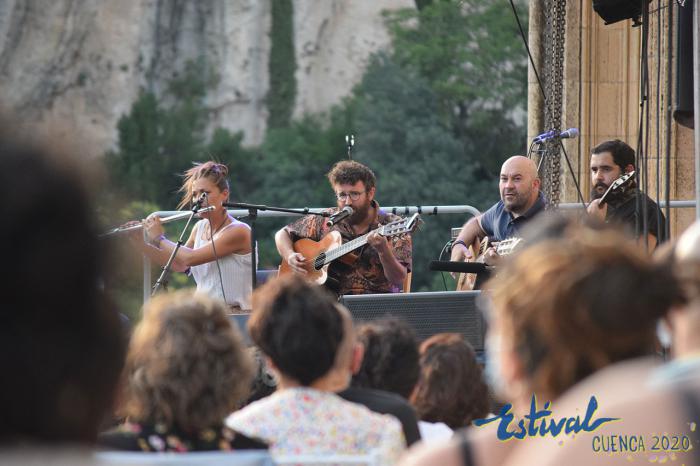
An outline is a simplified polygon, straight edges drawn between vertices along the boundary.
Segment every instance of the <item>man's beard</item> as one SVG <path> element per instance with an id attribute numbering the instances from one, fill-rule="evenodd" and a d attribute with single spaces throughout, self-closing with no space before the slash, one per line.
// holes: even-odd
<path id="1" fill-rule="evenodd" d="M 512 192 L 514 193 L 508 193 L 514 196 L 507 201 L 506 193 L 502 194 L 502 198 L 505 208 L 505 210 L 509 212 L 520 214 L 524 213 L 523 210 L 525 208 L 530 197 L 530 192 L 524 193 Z"/>
<path id="2" fill-rule="evenodd" d="M 608 185 L 602 182 L 598 182 L 592 187 L 591 192 L 591 200 L 597 199 L 601 198 L 608 189 L 609 187 Z"/>
<path id="3" fill-rule="evenodd" d="M 369 211 L 370 205 L 370 201 L 361 205 L 353 205 L 352 208 L 354 209 L 353 214 L 348 217 L 348 222 L 353 225 L 361 223 L 366 217 Z"/>

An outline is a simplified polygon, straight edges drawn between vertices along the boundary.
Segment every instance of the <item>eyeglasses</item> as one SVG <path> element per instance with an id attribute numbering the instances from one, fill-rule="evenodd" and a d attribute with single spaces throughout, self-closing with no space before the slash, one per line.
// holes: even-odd
<path id="1" fill-rule="evenodd" d="M 362 194 L 366 193 L 366 191 L 361 192 L 357 192 L 353 191 L 352 192 L 346 193 L 344 192 L 336 193 L 336 198 L 341 201 L 345 201 L 348 197 L 349 198 L 353 201 L 355 201 L 359 199 Z"/>

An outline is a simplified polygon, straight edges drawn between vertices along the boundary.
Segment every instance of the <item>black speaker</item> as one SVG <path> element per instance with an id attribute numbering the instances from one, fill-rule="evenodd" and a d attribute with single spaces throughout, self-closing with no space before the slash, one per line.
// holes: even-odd
<path id="1" fill-rule="evenodd" d="M 642 13 L 642 0 L 593 0 L 593 10 L 604 20 L 606 25 L 615 23 L 627 19 L 633 19 L 636 26 L 639 24 L 639 18 Z"/>
<path id="2" fill-rule="evenodd" d="M 404 320 L 413 328 L 419 339 L 423 340 L 435 334 L 447 332 L 460 333 L 471 344 L 476 352 L 480 353 L 484 351 L 485 324 L 482 314 L 476 305 L 481 291 L 451 291 L 449 292 L 427 292 L 357 295 L 344 295 L 340 300 L 350 311 L 355 323 L 375 320 L 389 315 Z"/>
<path id="3" fill-rule="evenodd" d="M 677 24 L 678 32 L 677 51 L 676 96 L 675 107 L 673 113 L 673 117 L 676 122 L 681 125 L 690 128 L 694 128 L 694 104 L 693 51 L 693 37 L 692 33 L 693 17 L 693 1 L 686 1 L 683 6 L 678 7 L 678 15 Z"/>

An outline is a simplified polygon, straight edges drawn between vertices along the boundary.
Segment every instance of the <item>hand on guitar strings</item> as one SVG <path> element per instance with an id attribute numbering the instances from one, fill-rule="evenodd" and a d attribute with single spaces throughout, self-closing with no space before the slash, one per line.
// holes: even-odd
<path id="1" fill-rule="evenodd" d="M 294 272 L 303 275 L 307 275 L 307 269 L 306 271 L 305 266 L 307 259 L 300 253 L 294 252 L 288 255 L 286 260 L 288 264 Z"/>
<path id="2" fill-rule="evenodd" d="M 607 211 L 607 203 L 601 204 L 601 199 L 595 199 L 591 201 L 587 208 L 587 212 L 588 214 L 602 222 L 604 222 L 606 217 Z"/>
<path id="3" fill-rule="evenodd" d="M 467 247 L 461 242 L 457 243 L 453 243 L 451 247 L 450 261 L 457 262 L 463 262 L 461 261 L 469 262 L 474 260 L 474 258 L 471 249 Z M 456 280 L 459 274 L 455 272 L 450 272 L 451 277 Z"/>

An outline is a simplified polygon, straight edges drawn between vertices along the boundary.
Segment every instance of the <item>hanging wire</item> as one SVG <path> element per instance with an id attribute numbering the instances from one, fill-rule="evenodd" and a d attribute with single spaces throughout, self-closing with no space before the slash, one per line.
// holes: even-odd
<path id="1" fill-rule="evenodd" d="M 673 38 L 673 0 L 669 0 L 667 38 L 667 64 L 666 77 L 667 81 L 666 104 L 667 109 L 666 113 L 665 158 L 665 199 L 666 221 L 664 225 L 666 239 L 670 238 L 670 179 L 671 137 L 672 107 L 673 98 L 672 91 L 672 82 L 671 78 L 672 74 Z"/>
<path id="2" fill-rule="evenodd" d="M 509 0 L 516 22 L 532 68 L 538 84 L 538 87 L 542 96 L 545 109 L 548 114 L 552 115 L 552 109 L 546 95 L 544 87 L 536 66 L 526 37 L 515 5 L 513 0 Z M 576 188 L 579 200 L 585 209 L 586 206 L 576 175 L 573 171 L 570 160 L 561 140 L 559 140 L 559 145 L 561 149 L 568 166 Z"/>

